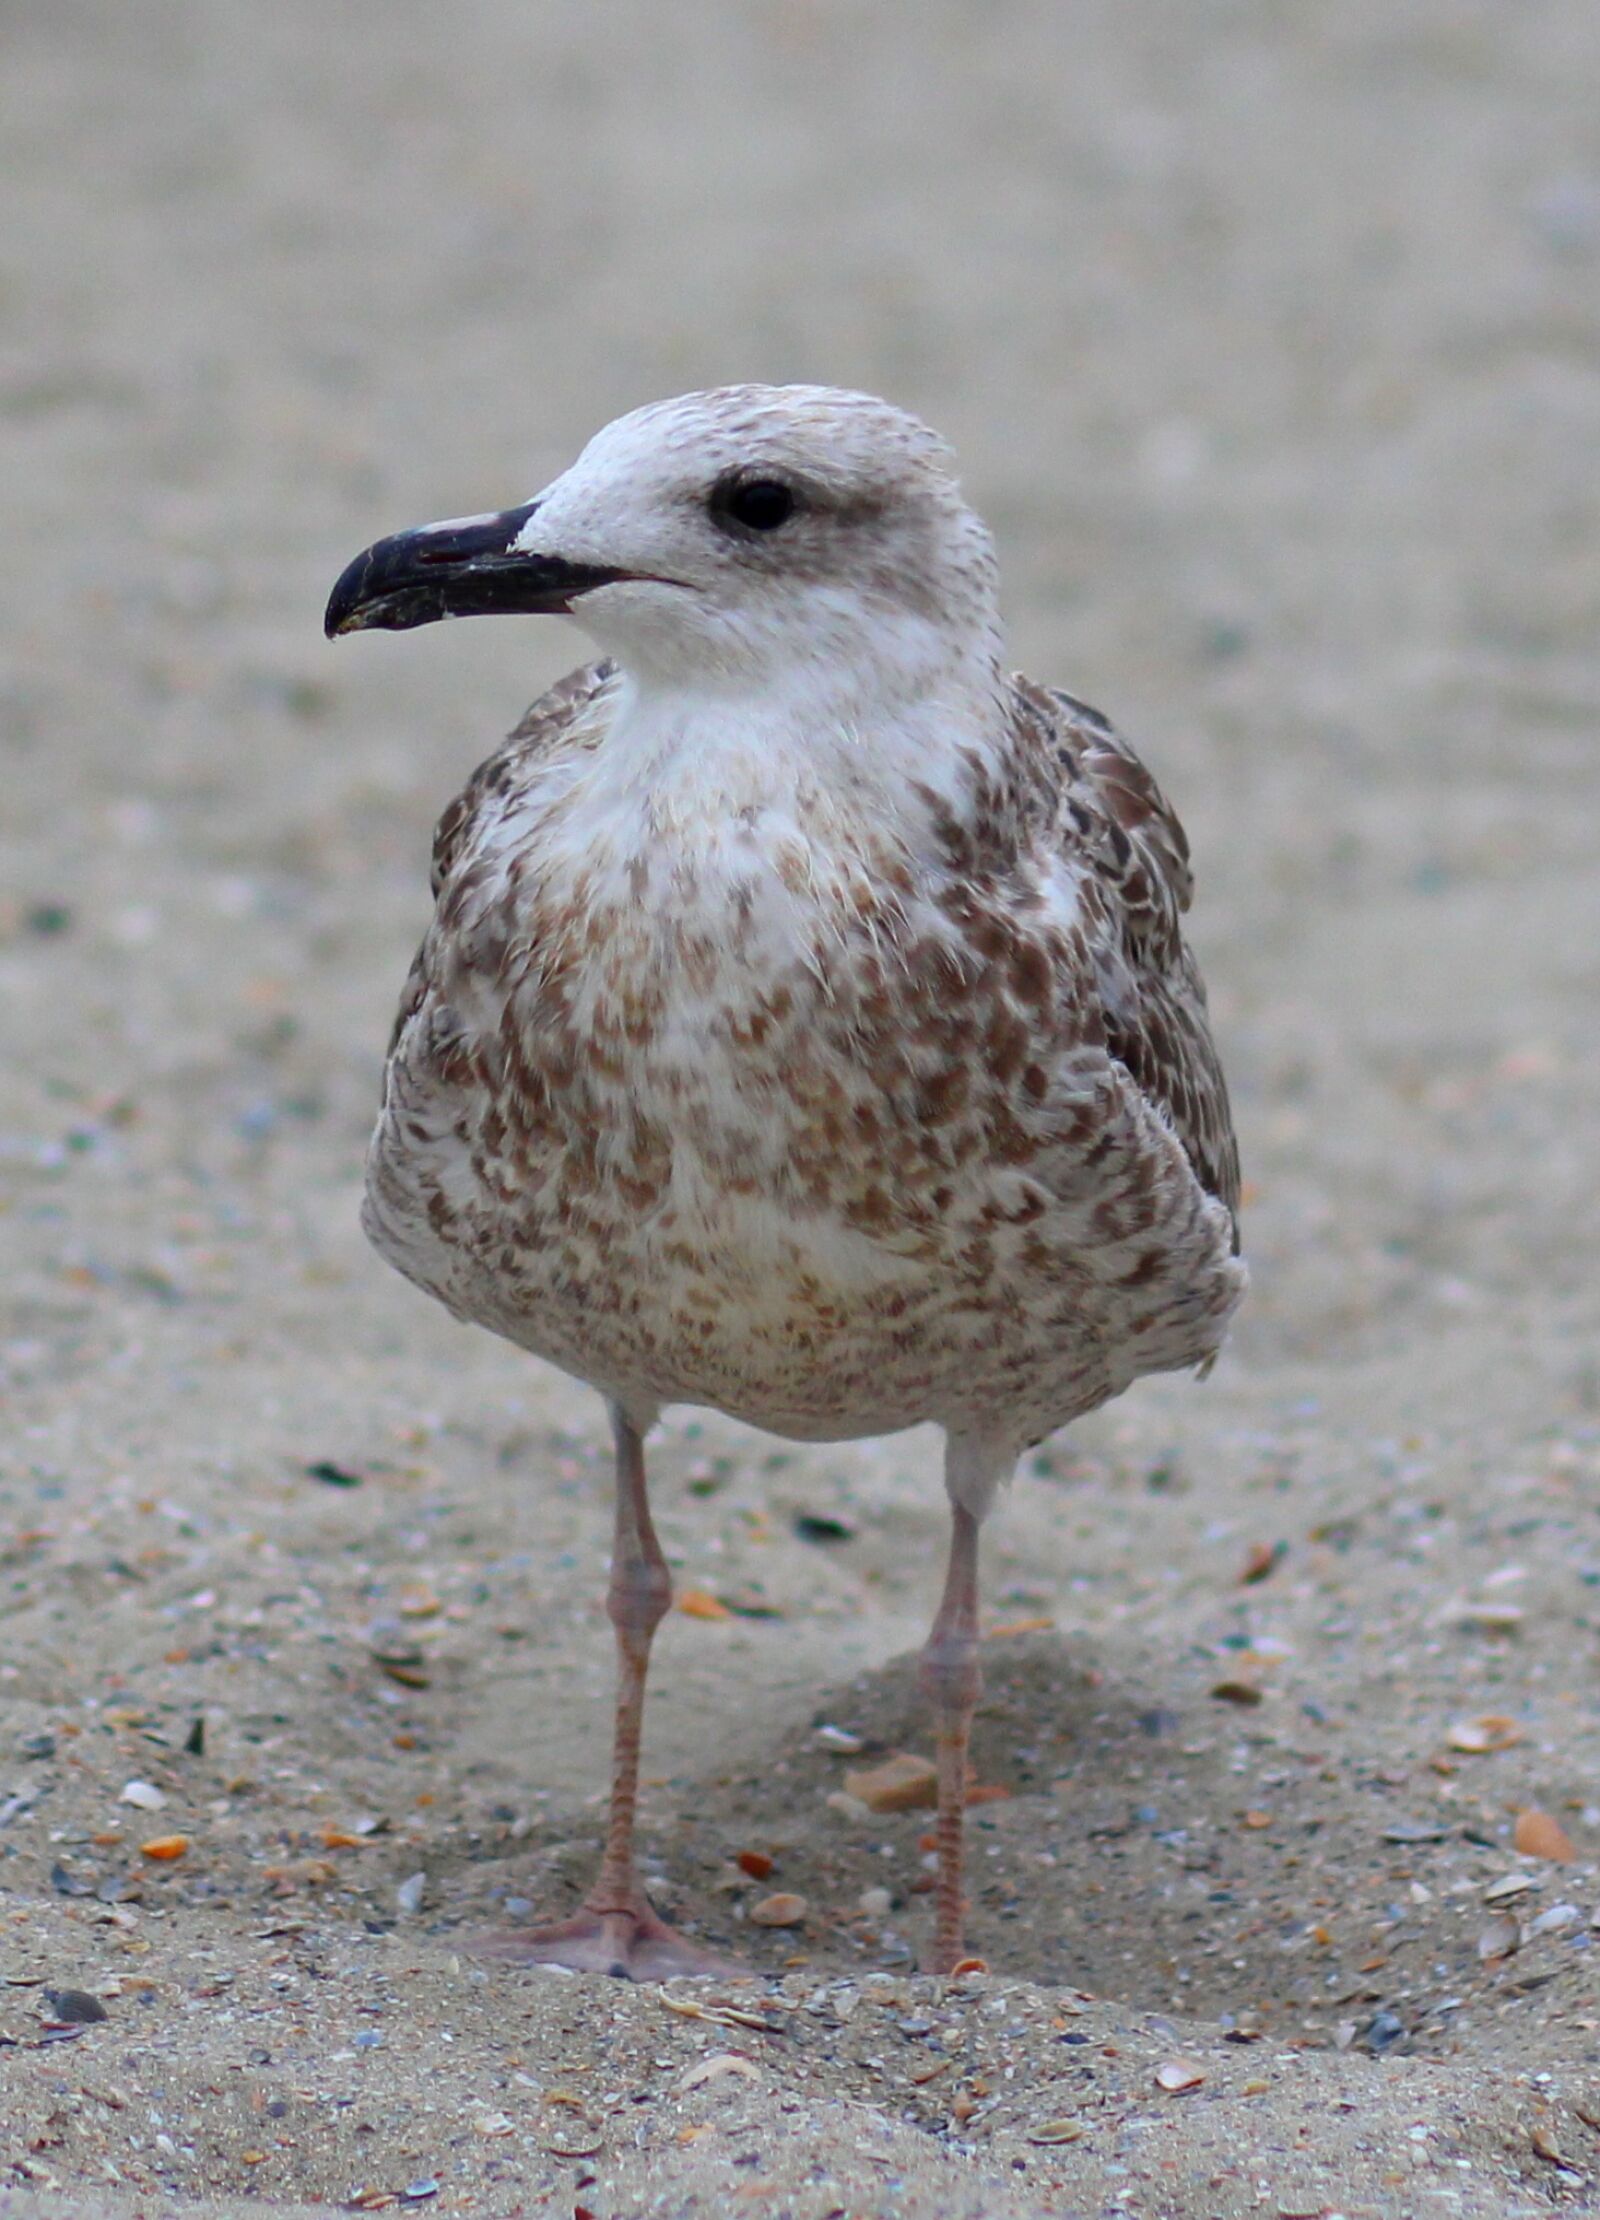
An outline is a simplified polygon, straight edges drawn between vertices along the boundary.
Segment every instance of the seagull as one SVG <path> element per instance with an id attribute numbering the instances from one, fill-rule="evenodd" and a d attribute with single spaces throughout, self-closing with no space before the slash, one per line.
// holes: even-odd
<path id="1" fill-rule="evenodd" d="M 859 1439 L 931 1422 L 943 1429 L 951 1531 L 944 1587 L 919 1670 L 936 1721 L 938 1866 L 931 1971 L 967 1967 L 963 1857 L 970 1724 L 979 1696 L 979 1529 L 1024 1450 L 1153 1371 L 1211 1367 L 1243 1291 L 1237 1147 L 1200 976 L 1180 930 L 1192 883 L 1185 832 L 1140 757 L 1096 710 L 1004 669 L 993 549 L 935 432 L 878 397 L 812 385 L 738 385 L 658 402 L 612 422 L 533 500 L 384 537 L 348 565 L 327 604 L 328 636 L 493 612 L 570 615 L 602 653 L 543 695 L 444 812 L 433 843 L 434 911 L 395 1020 L 366 1180 L 364 1230 L 389 1263 L 448 1308 L 595 1387 L 608 1402 L 617 1464 L 609 1606 L 619 1664 L 609 1819 L 598 1879 L 575 1918 L 516 1931 L 515 1957 L 642 1980 L 728 1969 L 658 1915 L 642 1889 L 633 1847 L 647 1666 L 672 1585 L 648 1502 L 643 1441 L 665 1405 L 707 1406 L 791 1440 Z"/>

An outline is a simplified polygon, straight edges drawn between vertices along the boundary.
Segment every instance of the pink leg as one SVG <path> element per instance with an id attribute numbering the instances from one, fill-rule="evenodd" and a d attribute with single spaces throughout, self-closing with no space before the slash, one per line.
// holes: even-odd
<path id="1" fill-rule="evenodd" d="M 936 1925 L 930 1971 L 948 1974 L 964 1956 L 964 1832 L 970 1727 L 983 1682 L 978 1656 L 977 1595 L 978 1519 L 959 1502 L 954 1502 L 950 1552 L 944 1593 L 920 1663 L 920 1683 L 935 1710 L 938 1778 Z"/>
<path id="2" fill-rule="evenodd" d="M 615 1534 L 607 1608 L 617 1637 L 618 1671 L 610 1810 L 601 1870 L 578 1915 L 562 1923 L 509 1931 L 486 1946 L 492 1955 L 641 1980 L 664 1979 L 687 1974 L 726 1974 L 742 1970 L 682 1937 L 653 1911 L 640 1887 L 635 1860 L 635 1829 L 643 1711 L 650 1650 L 654 1634 L 671 1601 L 671 1580 L 649 1512 L 641 1434 L 615 1405 L 612 1411 L 617 1457 Z"/>

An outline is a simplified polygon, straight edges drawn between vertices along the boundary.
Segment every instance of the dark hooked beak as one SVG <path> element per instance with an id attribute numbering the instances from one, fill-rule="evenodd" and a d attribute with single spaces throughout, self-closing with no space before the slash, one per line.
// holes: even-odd
<path id="1" fill-rule="evenodd" d="M 567 613 L 576 597 L 598 586 L 625 580 L 635 574 L 519 550 L 513 545 L 539 504 L 532 502 L 499 513 L 423 526 L 379 541 L 355 558 L 336 582 L 324 617 L 328 638 L 360 629 L 409 629 L 449 617 L 491 613 Z"/>

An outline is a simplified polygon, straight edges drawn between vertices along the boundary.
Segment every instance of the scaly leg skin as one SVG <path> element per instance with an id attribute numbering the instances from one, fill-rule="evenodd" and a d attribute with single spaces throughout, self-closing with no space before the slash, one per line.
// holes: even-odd
<path id="1" fill-rule="evenodd" d="M 608 1834 L 600 1872 L 579 1913 L 567 1921 L 505 1931 L 480 1945 L 482 1954 L 513 1962 L 547 1964 L 644 1982 L 687 1976 L 737 1976 L 748 1970 L 692 1943 L 660 1918 L 648 1903 L 637 1875 L 634 1845 L 643 1706 L 652 1638 L 671 1601 L 671 1580 L 648 1508 L 641 1430 L 615 1405 L 611 1406 L 617 1458 L 615 1535 L 607 1609 L 616 1633 L 618 1682 Z"/>
<path id="2" fill-rule="evenodd" d="M 938 1779 L 936 1921 L 930 1972 L 948 1974 L 960 1964 L 981 1964 L 965 1959 L 964 1826 L 971 1722 L 982 1687 L 977 1628 L 978 1518 L 959 1501 L 953 1501 L 952 1537 L 943 1596 L 921 1660 L 919 1681 L 935 1712 Z"/>

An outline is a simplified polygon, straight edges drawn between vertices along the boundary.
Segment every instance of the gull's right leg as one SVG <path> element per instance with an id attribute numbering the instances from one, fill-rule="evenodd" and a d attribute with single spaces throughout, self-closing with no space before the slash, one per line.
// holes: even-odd
<path id="1" fill-rule="evenodd" d="M 618 1405 L 611 1405 L 617 1459 L 615 1535 L 607 1607 L 616 1635 L 618 1674 L 610 1806 L 605 1849 L 599 1873 L 579 1913 L 568 1921 L 506 1931 L 484 1947 L 495 1957 L 606 1973 L 636 1980 L 659 1980 L 685 1975 L 726 1975 L 744 1970 L 686 1939 L 657 1915 L 644 1895 L 636 1867 L 635 1832 L 643 1709 L 653 1633 L 670 1606 L 672 1581 L 649 1512 L 641 1431 Z"/>
<path id="2" fill-rule="evenodd" d="M 981 1522 L 1016 1458 L 981 1438 L 952 1434 L 946 1445 L 946 1483 L 951 1502 L 952 1529 L 944 1592 L 921 1659 L 919 1681 L 935 1712 L 938 1789 L 935 1936 L 929 1971 L 949 1974 L 965 1957 L 965 1815 L 971 1723 L 983 1685 L 978 1650 L 978 1543 Z"/>

